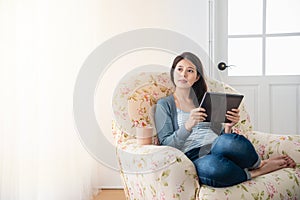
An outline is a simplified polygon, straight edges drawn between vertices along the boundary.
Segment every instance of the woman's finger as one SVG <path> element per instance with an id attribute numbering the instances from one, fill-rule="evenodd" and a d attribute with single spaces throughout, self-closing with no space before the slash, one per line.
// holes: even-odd
<path id="1" fill-rule="evenodd" d="M 229 115 L 227 114 L 226 116 L 228 120 L 229 120 L 236 123 L 239 121 L 240 117 L 239 116 L 235 116 Z"/>

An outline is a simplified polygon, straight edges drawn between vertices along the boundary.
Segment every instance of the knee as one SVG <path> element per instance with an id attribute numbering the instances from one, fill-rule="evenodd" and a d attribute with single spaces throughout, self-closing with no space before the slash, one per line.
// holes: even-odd
<path id="1" fill-rule="evenodd" d="M 233 133 L 231 134 L 224 134 L 218 137 L 212 147 L 212 151 L 218 151 L 215 153 L 218 153 L 235 150 L 244 152 L 255 151 L 255 150 L 253 146 L 249 140 L 242 135 L 241 135 Z"/>
<path id="2" fill-rule="evenodd" d="M 196 160 L 194 162 L 198 175 L 202 183 L 216 187 L 221 187 L 230 186 L 244 181 L 248 179 L 247 178 L 245 171 L 227 158 L 220 155 L 212 155 L 210 154 Z"/>
<path id="3" fill-rule="evenodd" d="M 230 134 L 228 138 L 227 139 L 228 147 L 231 148 L 236 148 L 237 151 L 242 151 L 250 153 L 254 153 L 255 151 L 254 147 L 250 141 L 245 137 L 243 135 L 235 134 Z"/>

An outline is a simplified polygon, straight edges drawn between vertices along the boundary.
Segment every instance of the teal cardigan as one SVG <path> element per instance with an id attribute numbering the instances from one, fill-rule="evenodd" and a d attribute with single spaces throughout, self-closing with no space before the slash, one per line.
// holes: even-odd
<path id="1" fill-rule="evenodd" d="M 157 102 L 154 118 L 156 130 L 160 144 L 174 147 L 178 149 L 182 149 L 181 148 L 184 144 L 186 139 L 190 136 L 191 132 L 190 132 L 183 126 L 179 128 L 177 118 L 177 110 L 173 94 L 161 99 Z M 222 133 L 223 129 L 222 124 L 218 123 L 211 123 L 211 128 L 213 131 L 219 135 Z"/>

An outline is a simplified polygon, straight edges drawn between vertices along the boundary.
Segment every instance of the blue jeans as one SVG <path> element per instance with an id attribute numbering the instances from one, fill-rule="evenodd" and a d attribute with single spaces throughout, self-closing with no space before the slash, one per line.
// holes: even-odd
<path id="1" fill-rule="evenodd" d="M 245 181 L 251 179 L 250 172 L 249 174 L 248 169 L 254 169 L 259 166 L 261 161 L 258 155 L 250 141 L 243 136 L 233 133 L 229 134 L 222 134 L 216 139 L 212 145 L 210 152 L 206 155 L 201 157 L 197 156 L 199 153 L 199 149 L 194 149 L 186 153 L 186 154 L 193 162 L 195 166 L 201 183 L 207 185 L 215 187 L 225 187 L 234 185 Z"/>

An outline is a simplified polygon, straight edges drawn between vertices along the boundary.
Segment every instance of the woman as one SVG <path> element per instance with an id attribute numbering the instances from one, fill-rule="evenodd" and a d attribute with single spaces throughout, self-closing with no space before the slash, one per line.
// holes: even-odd
<path id="1" fill-rule="evenodd" d="M 225 187 L 237 184 L 258 176 L 264 174 L 283 168 L 288 167 L 294 168 L 296 164 L 289 156 L 283 155 L 270 159 L 261 161 L 252 144 L 243 136 L 232 132 L 232 127 L 240 120 L 239 109 L 233 109 L 227 112 L 226 117 L 232 122 L 223 124 L 215 124 L 208 122 L 203 122 L 207 116 L 204 108 L 200 108 L 199 104 L 204 94 L 207 90 L 202 63 L 197 56 L 189 52 L 185 52 L 178 56 L 174 59 L 170 73 L 171 79 L 175 86 L 175 90 L 173 94 L 158 101 L 155 113 L 155 122 L 159 140 L 162 145 L 166 145 L 174 147 L 184 152 L 188 158 L 192 160 L 196 168 L 201 183 L 215 187 Z"/>

